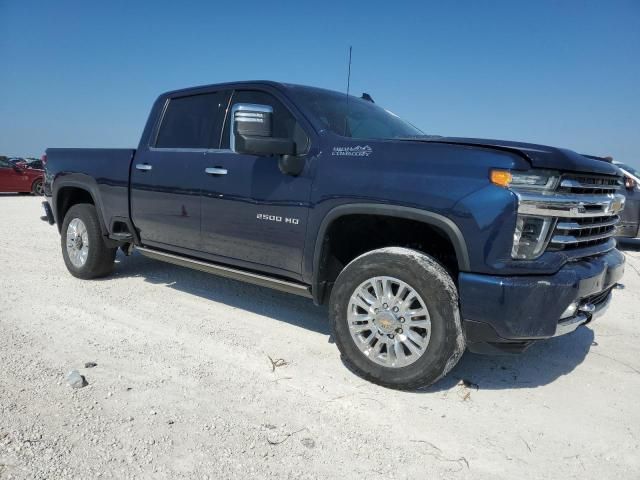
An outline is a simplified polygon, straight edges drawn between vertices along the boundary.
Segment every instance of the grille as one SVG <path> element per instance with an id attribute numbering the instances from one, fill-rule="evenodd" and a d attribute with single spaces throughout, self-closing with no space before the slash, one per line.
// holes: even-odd
<path id="1" fill-rule="evenodd" d="M 602 207 L 596 204 L 590 205 L 583 205 L 584 212 L 588 214 L 591 210 L 593 216 L 577 216 L 573 218 L 560 218 L 557 222 L 549 244 L 549 250 L 572 250 L 606 244 L 615 235 L 616 226 L 620 219 L 618 215 L 614 213 L 608 214 L 602 210 Z M 605 199 L 610 198 L 609 195 L 616 193 L 621 186 L 621 181 L 616 177 L 610 177 L 575 175 L 568 175 L 563 177 L 558 188 L 559 193 L 575 195 L 577 201 L 583 195 L 591 200 L 600 195 Z"/>
<path id="2" fill-rule="evenodd" d="M 599 195 L 597 194 L 609 194 L 616 193 L 622 184 L 618 178 L 591 176 L 585 176 L 567 175 L 562 178 L 558 191 L 562 193 Z"/>
<path id="3" fill-rule="evenodd" d="M 587 217 L 572 219 L 568 221 L 559 221 L 556 226 L 550 244 L 551 248 L 555 250 L 564 249 L 580 248 L 599 245 L 607 242 L 615 233 L 616 225 L 619 221 L 619 217 L 615 215 L 608 217 Z"/>

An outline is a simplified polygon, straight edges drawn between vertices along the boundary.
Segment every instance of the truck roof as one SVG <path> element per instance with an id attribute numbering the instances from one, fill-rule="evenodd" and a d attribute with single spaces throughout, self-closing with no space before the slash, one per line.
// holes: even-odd
<path id="1" fill-rule="evenodd" d="M 280 90 L 295 89 L 321 90 L 329 92 L 340 93 L 330 90 L 317 87 L 266 80 L 252 80 L 248 81 L 239 81 L 210 84 L 195 86 L 164 92 L 161 96 L 170 96 L 178 94 L 182 94 L 195 93 L 202 90 L 203 91 L 209 90 L 213 88 L 234 88 L 241 87 L 264 86 L 269 86 Z"/>

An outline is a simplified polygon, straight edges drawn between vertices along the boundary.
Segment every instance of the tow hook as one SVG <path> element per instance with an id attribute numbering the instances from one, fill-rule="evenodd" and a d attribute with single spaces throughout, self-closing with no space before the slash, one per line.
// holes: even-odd
<path id="1" fill-rule="evenodd" d="M 590 303 L 585 303 L 587 304 L 583 304 L 578 307 L 578 310 L 584 313 L 592 313 L 595 311 L 596 307 L 594 304 Z"/>

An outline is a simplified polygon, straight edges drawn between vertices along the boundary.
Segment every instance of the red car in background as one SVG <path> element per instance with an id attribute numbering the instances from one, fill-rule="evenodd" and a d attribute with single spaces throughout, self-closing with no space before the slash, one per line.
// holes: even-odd
<path id="1" fill-rule="evenodd" d="M 43 183 L 44 171 L 40 169 L 29 168 L 26 164 L 13 164 L 6 157 L 0 156 L 0 192 L 32 193 L 35 195 L 43 195 Z"/>

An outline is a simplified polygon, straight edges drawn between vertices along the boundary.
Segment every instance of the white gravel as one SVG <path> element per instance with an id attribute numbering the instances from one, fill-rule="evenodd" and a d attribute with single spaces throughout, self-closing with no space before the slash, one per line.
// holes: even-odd
<path id="1" fill-rule="evenodd" d="M 189 478 L 521 478 L 640 478 L 640 324 L 640 246 L 636 243 L 627 253 L 626 290 L 617 292 L 612 307 L 604 318 L 567 336 L 542 343 L 517 357 L 482 357 L 467 353 L 449 376 L 425 392 L 409 393 L 387 390 L 363 381 L 346 370 L 329 338 L 325 311 L 304 299 L 160 263 L 135 255 L 131 259 L 120 256 L 113 277 L 98 281 L 80 281 L 68 275 L 63 264 L 57 230 L 40 221 L 40 198 L 0 195 L 0 478 Z M 90 384 L 76 391 L 67 384 L 65 375 L 76 368 Z M 458 385 L 461 378 L 480 387 Z M 89 360 L 98 363 L 95 368 L 83 368 Z"/>

